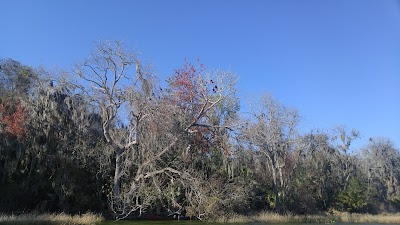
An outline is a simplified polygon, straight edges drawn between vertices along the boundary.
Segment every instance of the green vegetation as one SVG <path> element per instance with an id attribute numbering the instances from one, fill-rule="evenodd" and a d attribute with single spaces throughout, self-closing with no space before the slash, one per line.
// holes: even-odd
<path id="1" fill-rule="evenodd" d="M 350 181 L 348 185 L 345 190 L 340 193 L 339 192 L 337 203 L 337 208 L 350 212 L 362 211 L 365 206 L 367 205 L 366 200 L 367 199 L 363 196 L 366 190 L 357 179 L 353 177 Z"/>
<path id="2" fill-rule="evenodd" d="M 360 135 L 356 130 L 339 127 L 326 131 L 300 132 L 301 117 L 295 109 L 283 105 L 267 93 L 253 99 L 248 112 L 242 116 L 236 88 L 237 77 L 229 71 L 211 71 L 201 64 L 186 63 L 179 69 L 175 70 L 165 86 L 160 85 L 150 66 L 143 65 L 137 53 L 127 50 L 120 42 L 105 42 L 98 45 L 88 58 L 77 64 L 74 69 L 53 74 L 43 69 L 34 69 L 10 59 L 0 60 L 0 213 L 20 215 L 26 212 L 79 214 L 90 211 L 96 213 L 80 217 L 48 214 L 27 218 L 38 223 L 51 223 L 55 220 L 64 224 L 84 223 L 86 216 L 95 223 L 101 220 L 98 214 L 110 219 L 139 218 L 187 218 L 212 221 L 314 222 L 371 222 L 398 221 L 398 214 L 380 214 L 400 212 L 400 154 L 398 148 L 387 138 L 373 138 L 362 148 L 352 151 L 351 145 Z M 2 217 L 17 220 L 26 217 Z"/>

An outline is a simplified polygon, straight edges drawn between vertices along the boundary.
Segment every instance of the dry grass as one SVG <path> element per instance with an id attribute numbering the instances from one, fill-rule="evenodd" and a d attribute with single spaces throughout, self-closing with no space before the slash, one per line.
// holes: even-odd
<path id="1" fill-rule="evenodd" d="M 79 215 L 74 215 L 74 216 L 61 213 L 62 214 L 40 214 L 30 213 L 32 214 L 12 215 L 0 215 L 0 224 L 10 224 L 33 225 L 39 224 L 56 225 L 94 225 L 99 223 L 105 219 L 101 216 L 96 214 L 90 213 Z"/>
<path id="2" fill-rule="evenodd" d="M 335 212 L 331 214 L 307 215 L 281 215 L 276 213 L 270 212 L 263 212 L 252 216 L 232 215 L 219 218 L 213 222 L 226 223 L 247 223 L 251 222 L 274 223 L 334 223 L 338 222 L 349 223 L 400 223 L 400 213 L 396 214 L 380 214 L 376 215 L 366 214 L 355 214 L 340 212 Z"/>
<path id="3" fill-rule="evenodd" d="M 380 214 L 376 215 L 366 214 L 359 214 L 341 213 L 336 214 L 339 218 L 340 222 L 345 222 L 347 223 L 352 222 L 367 223 L 365 222 L 380 223 L 400 223 L 400 213 L 392 214 Z"/>
<path id="4" fill-rule="evenodd" d="M 282 215 L 271 212 L 262 212 L 253 216 L 236 215 L 238 214 L 220 217 L 212 222 L 225 223 L 247 223 L 251 222 L 272 223 L 334 223 L 338 222 L 347 223 L 400 223 L 400 213 L 394 214 L 380 214 L 376 215 L 366 214 L 353 214 L 341 212 L 334 212 L 330 214 L 308 215 Z M 4 224 L 31 225 L 93 225 L 98 224 L 105 219 L 99 215 L 90 213 L 75 216 L 64 214 L 36 214 L 13 215 L 0 215 L 0 225 Z"/>

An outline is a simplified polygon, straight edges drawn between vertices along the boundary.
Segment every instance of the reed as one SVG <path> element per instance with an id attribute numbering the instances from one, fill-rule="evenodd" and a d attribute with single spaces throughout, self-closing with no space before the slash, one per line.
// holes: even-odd
<path id="1" fill-rule="evenodd" d="M 101 215 L 91 213 L 87 213 L 80 215 L 70 215 L 62 213 L 60 214 L 45 214 L 29 213 L 31 214 L 11 215 L 0 215 L 0 224 L 9 224 L 32 225 L 37 225 L 41 224 L 46 225 L 93 225 L 98 224 L 105 219 Z"/>
<path id="2" fill-rule="evenodd" d="M 376 215 L 368 214 L 360 214 L 341 212 L 335 212 L 330 214 L 302 215 L 296 215 L 292 214 L 282 215 L 277 213 L 271 212 L 263 212 L 256 214 L 247 216 L 234 214 L 220 217 L 212 222 L 225 223 L 248 223 L 252 222 L 269 223 L 332 223 L 340 222 L 345 223 L 400 223 L 400 213 L 392 214 L 380 214 Z"/>
<path id="3" fill-rule="evenodd" d="M 359 214 L 341 213 L 337 213 L 336 216 L 337 216 L 339 221 L 341 222 L 352 223 L 358 223 L 356 222 L 363 223 L 400 223 L 400 213 L 393 214 L 389 214 L 387 213 L 374 215 L 368 214 Z"/>

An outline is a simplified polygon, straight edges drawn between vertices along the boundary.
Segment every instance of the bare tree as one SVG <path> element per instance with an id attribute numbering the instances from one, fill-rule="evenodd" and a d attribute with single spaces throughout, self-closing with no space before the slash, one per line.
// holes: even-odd
<path id="1" fill-rule="evenodd" d="M 368 145 L 362 149 L 364 156 L 364 161 L 363 165 L 365 174 L 367 174 L 368 183 L 367 188 L 368 193 L 368 197 L 373 198 L 382 198 L 379 200 L 392 200 L 399 197 L 400 193 L 399 187 L 400 170 L 398 166 L 400 162 L 400 156 L 399 152 L 394 145 L 389 139 L 383 138 L 370 138 L 370 141 Z"/>
<path id="2" fill-rule="evenodd" d="M 333 129 L 332 141 L 336 150 L 336 155 L 339 165 L 336 169 L 338 169 L 341 175 L 343 188 L 346 188 L 352 175 L 354 175 L 354 172 L 356 169 L 355 157 L 350 153 L 350 147 L 354 140 L 356 140 L 360 135 L 358 131 L 354 129 L 350 130 L 346 129 L 344 126 L 340 126 Z"/>
<path id="3" fill-rule="evenodd" d="M 202 128 L 212 129 L 220 124 L 211 124 L 207 118 L 208 113 L 219 104 L 230 92 L 233 87 L 235 80 L 230 72 L 202 73 L 194 74 L 189 77 L 178 75 L 172 79 L 170 92 L 156 94 L 151 89 L 156 86 L 152 82 L 152 76 L 142 65 L 137 55 L 126 50 L 120 42 L 106 42 L 98 45 L 89 59 L 78 65 L 75 71 L 84 81 L 80 86 L 83 91 L 98 108 L 102 120 L 104 137 L 108 145 L 112 147 L 115 164 L 114 175 L 110 203 L 112 209 L 121 219 L 134 212 L 143 213 L 158 198 L 162 198 L 163 188 L 167 183 L 177 179 L 190 179 L 190 171 L 173 163 L 176 153 L 190 151 L 191 145 L 187 141 L 192 136 L 200 134 Z M 182 85 L 181 80 L 188 78 L 194 84 L 188 86 Z M 132 72 L 130 68 L 134 64 L 136 71 Z M 183 142 L 188 144 L 182 148 Z M 182 71 L 186 73 L 194 71 Z M 186 92 L 180 92 L 186 88 Z"/>
<path id="4" fill-rule="evenodd" d="M 85 82 L 81 87 L 81 89 L 91 101 L 99 108 L 99 112 L 101 116 L 103 127 L 103 135 L 107 142 L 114 147 L 115 155 L 115 169 L 113 185 L 113 195 L 119 196 L 122 175 L 123 154 L 126 150 L 137 144 L 133 134 L 135 127 L 133 126 L 129 127 L 130 131 L 130 135 L 125 137 L 123 141 L 119 137 L 117 120 L 121 118 L 122 111 L 121 106 L 128 101 L 125 89 L 129 83 L 135 85 L 136 81 L 134 76 L 128 76 L 128 68 L 137 60 L 135 55 L 125 50 L 120 42 L 105 42 L 97 45 L 95 51 L 93 51 L 90 58 L 77 65 L 75 71 Z M 139 116 L 136 117 L 139 121 Z"/>
<path id="5" fill-rule="evenodd" d="M 275 195 L 275 210 L 279 212 L 281 211 L 281 200 L 284 200 L 287 181 L 285 178 L 284 169 L 286 166 L 286 160 L 293 146 L 296 133 L 296 128 L 299 118 L 297 111 L 283 106 L 269 95 L 265 93 L 258 104 L 258 108 L 252 108 L 251 114 L 253 115 L 254 122 L 247 127 L 244 132 L 246 138 L 249 142 L 250 147 L 260 154 L 260 157 L 265 157 L 267 164 L 267 169 L 272 173 L 274 193 Z"/>

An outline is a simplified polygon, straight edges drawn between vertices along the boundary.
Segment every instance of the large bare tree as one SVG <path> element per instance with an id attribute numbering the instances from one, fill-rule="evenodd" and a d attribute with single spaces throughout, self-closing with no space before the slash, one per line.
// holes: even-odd
<path id="1" fill-rule="evenodd" d="M 221 124 L 210 124 L 207 114 L 231 93 L 235 80 L 230 72 L 221 72 L 209 73 L 186 66 L 181 70 L 177 70 L 176 74 L 170 81 L 170 87 L 167 92 L 155 90 L 154 78 L 147 68 L 143 66 L 136 54 L 129 51 L 119 42 L 105 42 L 97 45 L 95 50 L 88 59 L 77 65 L 75 71 L 83 81 L 80 85 L 83 92 L 98 109 L 102 120 L 103 134 L 108 146 L 113 150 L 114 173 L 110 198 L 110 204 L 113 211 L 121 218 L 125 217 L 134 212 L 142 213 L 157 199 L 162 199 L 163 192 L 162 187 L 168 182 L 172 182 L 177 179 L 192 179 L 189 171 L 172 163 L 176 157 L 176 152 L 180 152 L 184 155 L 193 150 L 191 143 L 186 141 L 192 137 L 197 136 L 199 141 L 209 141 L 209 131 Z"/>
<path id="2" fill-rule="evenodd" d="M 244 136 L 248 141 L 251 148 L 258 153 L 261 158 L 266 160 L 267 170 L 271 172 L 272 176 L 273 186 L 275 198 L 275 210 L 279 212 L 281 211 L 281 200 L 285 198 L 285 194 L 287 183 L 287 179 L 285 175 L 286 162 L 290 153 L 292 150 L 296 136 L 296 129 L 299 119 L 297 111 L 293 109 L 285 107 L 268 94 L 263 94 L 259 103 L 257 103 L 257 107 L 251 107 L 252 123 L 251 121 L 244 131 Z"/>

